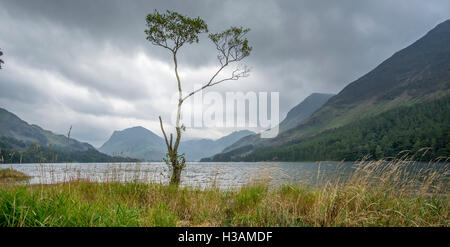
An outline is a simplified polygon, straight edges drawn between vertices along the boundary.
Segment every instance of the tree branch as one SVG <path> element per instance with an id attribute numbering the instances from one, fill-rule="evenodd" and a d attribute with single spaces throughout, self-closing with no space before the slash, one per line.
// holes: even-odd
<path id="1" fill-rule="evenodd" d="M 185 101 L 186 99 L 208 87 L 216 85 L 223 82 L 233 80 L 237 80 L 240 78 L 249 76 L 250 69 L 249 68 L 245 66 L 243 70 L 238 68 L 233 71 L 231 76 L 230 77 L 213 82 L 213 81 L 217 75 L 228 65 L 226 64 L 222 66 L 221 67 L 205 85 L 198 89 L 193 91 L 183 98 L 182 101 Z"/>
<path id="2" fill-rule="evenodd" d="M 162 120 L 160 115 L 159 117 L 161 130 L 162 130 L 166 145 L 170 153 L 172 149 L 171 143 L 169 146 L 169 144 L 165 131 L 163 127 L 163 125 Z"/>

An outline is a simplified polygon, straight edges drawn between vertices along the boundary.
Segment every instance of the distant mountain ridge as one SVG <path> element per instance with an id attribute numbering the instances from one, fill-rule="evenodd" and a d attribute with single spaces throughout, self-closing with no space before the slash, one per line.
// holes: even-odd
<path id="1" fill-rule="evenodd" d="M 216 140 L 207 139 L 203 139 L 183 141 L 180 143 L 179 152 L 181 153 L 185 153 L 185 157 L 190 161 L 199 161 L 201 158 L 213 155 L 221 152 L 227 147 L 243 137 L 255 134 L 254 132 L 246 130 L 242 130 L 240 131 L 235 131 L 228 135 L 223 137 Z"/>
<path id="2" fill-rule="evenodd" d="M 138 126 L 118 131 L 114 131 L 112 135 L 99 149 L 100 151 L 110 155 L 118 155 L 124 157 L 129 157 L 151 161 L 160 161 L 164 158 L 167 151 L 163 138 L 155 134 L 151 131 L 140 126 Z M 179 153 L 185 153 L 185 158 L 189 161 L 197 161 L 206 156 L 210 156 L 220 152 L 227 146 L 244 136 L 253 134 L 255 133 L 247 130 L 243 130 L 241 131 L 237 131 L 216 140 L 208 139 L 198 139 L 183 141 L 180 144 L 179 149 Z"/>

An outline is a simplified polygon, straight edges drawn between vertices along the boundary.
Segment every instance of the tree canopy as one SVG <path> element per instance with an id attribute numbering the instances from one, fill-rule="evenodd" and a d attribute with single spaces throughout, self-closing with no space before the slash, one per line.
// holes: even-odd
<path id="1" fill-rule="evenodd" d="M 155 10 L 153 14 L 149 14 L 146 19 L 148 29 L 144 30 L 147 35 L 147 40 L 158 46 L 161 46 L 170 50 L 175 53 L 186 43 L 191 44 L 195 42 L 198 43 L 199 39 L 198 35 L 202 33 L 209 32 L 206 23 L 198 17 L 196 18 L 192 18 L 186 17 L 176 12 L 168 11 L 162 14 Z"/>

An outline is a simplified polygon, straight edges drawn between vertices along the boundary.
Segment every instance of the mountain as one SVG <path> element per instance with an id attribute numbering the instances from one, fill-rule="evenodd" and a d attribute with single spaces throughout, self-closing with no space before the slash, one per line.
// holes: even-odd
<path id="1" fill-rule="evenodd" d="M 192 161 L 199 161 L 201 158 L 211 156 L 221 152 L 227 147 L 243 137 L 255 134 L 254 132 L 246 130 L 242 130 L 240 131 L 236 131 L 228 135 L 218 139 L 217 140 L 205 139 L 192 140 L 184 141 L 180 143 L 179 152 L 184 153 L 187 160 Z"/>
<path id="2" fill-rule="evenodd" d="M 340 131 L 340 128 L 362 120 L 371 118 L 400 107 L 408 107 L 433 101 L 449 95 L 450 91 L 450 19 L 439 25 L 408 47 L 396 53 L 371 71 L 347 86 L 335 96 L 331 98 L 318 110 L 308 118 L 297 125 L 281 133 L 275 138 L 261 141 L 255 145 L 251 144 L 236 146 L 235 150 L 227 148 L 226 152 L 233 151 L 234 159 L 242 159 L 258 149 L 260 151 L 265 148 L 286 147 L 308 140 L 326 131 Z M 301 160 L 304 158 L 296 156 L 296 159 Z"/>
<path id="3" fill-rule="evenodd" d="M 288 112 L 286 118 L 280 123 L 279 127 L 279 131 L 282 132 L 294 127 L 313 114 L 317 110 L 325 104 L 330 98 L 334 96 L 334 94 L 313 93 L 306 98 Z"/>
<path id="4" fill-rule="evenodd" d="M 14 114 L 0 107 L 0 162 L 16 163 L 21 162 L 25 163 L 44 162 L 103 162 L 126 161 L 132 161 L 134 160 L 108 156 L 99 152 L 91 145 L 87 143 L 80 142 L 72 138 L 68 139 L 66 136 L 55 134 L 36 125 L 31 125 L 24 121 Z"/>
<path id="5" fill-rule="evenodd" d="M 54 149 L 61 150 L 82 151 L 95 150 L 95 148 L 87 143 L 83 143 L 71 138 L 72 139 L 68 140 L 67 136 L 55 134 L 36 125 L 31 125 L 21 119 L 14 114 L 0 107 L 0 137 L 6 138 L 10 138 L 26 143 L 35 145 L 34 144 L 36 141 L 39 146 L 46 147 L 50 146 Z M 17 146 L 16 148 L 21 148 Z"/>
<path id="6" fill-rule="evenodd" d="M 335 95 L 331 94 L 313 93 L 307 97 L 301 102 L 290 110 L 287 115 L 285 119 L 279 124 L 279 131 L 282 132 L 294 127 L 310 116 L 328 101 L 328 100 Z M 263 142 L 265 139 L 261 139 L 259 134 L 255 134 L 240 139 L 231 145 L 227 146 L 224 150 L 224 152 L 227 152 L 237 148 L 246 146 L 251 145 L 257 145 Z"/>
<path id="7" fill-rule="evenodd" d="M 99 149 L 102 152 L 111 155 L 115 155 L 153 161 L 161 161 L 164 156 L 165 158 L 165 144 L 164 139 L 145 128 L 138 126 L 118 131 L 114 131 L 112 135 Z"/>
<path id="8" fill-rule="evenodd" d="M 111 155 L 115 155 L 153 161 L 161 161 L 166 152 L 166 145 L 163 138 L 155 134 L 149 130 L 142 127 L 134 127 L 119 131 L 114 131 L 114 132 L 108 141 L 99 148 L 100 151 Z M 195 161 L 199 160 L 203 157 L 210 156 L 223 151 L 223 149 L 244 136 L 253 134 L 255 133 L 247 130 L 232 132 L 231 134 L 216 140 L 206 139 L 199 139 L 183 141 L 180 144 L 179 149 L 179 153 L 185 153 L 185 158 L 189 161 Z"/>

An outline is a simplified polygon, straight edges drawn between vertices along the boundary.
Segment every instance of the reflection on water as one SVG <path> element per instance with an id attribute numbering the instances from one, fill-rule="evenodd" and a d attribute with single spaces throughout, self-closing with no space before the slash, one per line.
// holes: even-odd
<path id="1" fill-rule="evenodd" d="M 215 185 L 221 188 L 239 187 L 252 182 L 262 180 L 272 185 L 291 184 L 320 185 L 332 179 L 335 181 L 347 179 L 351 173 L 362 166 L 353 162 L 244 162 L 212 163 L 188 162 L 182 176 L 182 185 L 201 187 Z M 83 179 L 102 182 L 109 181 L 116 181 L 127 182 L 134 181 L 164 183 L 168 183 L 168 166 L 163 163 L 154 162 L 150 163 L 71 163 L 49 164 L 0 164 L 0 168 L 13 168 L 33 177 L 27 183 L 34 184 L 46 184 L 66 182 L 73 180 Z M 448 184 L 448 178 L 449 164 L 435 164 L 415 163 L 407 168 L 410 174 L 423 171 L 425 167 L 442 171 L 446 173 L 444 177 L 444 184 Z M 386 173 L 386 171 L 380 170 L 381 172 Z"/>

